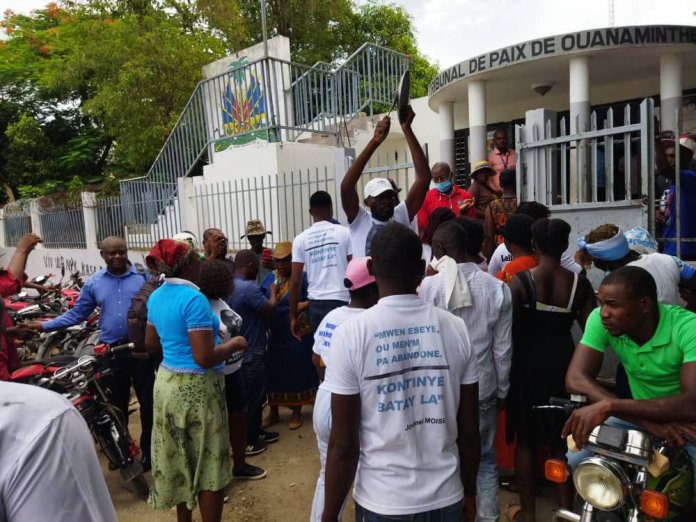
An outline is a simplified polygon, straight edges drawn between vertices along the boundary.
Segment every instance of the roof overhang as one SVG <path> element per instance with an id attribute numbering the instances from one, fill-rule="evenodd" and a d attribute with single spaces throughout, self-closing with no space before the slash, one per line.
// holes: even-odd
<path id="1" fill-rule="evenodd" d="M 428 106 L 437 113 L 441 102 L 463 102 L 468 105 L 468 83 L 477 80 L 485 80 L 487 100 L 515 100 L 522 102 L 527 99 L 539 100 L 539 95 L 532 90 L 532 84 L 549 84 L 557 92 L 568 91 L 568 63 L 572 57 L 582 55 L 590 56 L 591 89 L 643 78 L 656 93 L 659 86 L 659 57 L 664 54 L 676 53 L 682 56 L 683 84 L 684 88 L 696 86 L 696 26 L 634 26 L 588 30 L 535 39 L 485 53 L 463 61 L 443 71 L 430 83 L 428 91 Z"/>

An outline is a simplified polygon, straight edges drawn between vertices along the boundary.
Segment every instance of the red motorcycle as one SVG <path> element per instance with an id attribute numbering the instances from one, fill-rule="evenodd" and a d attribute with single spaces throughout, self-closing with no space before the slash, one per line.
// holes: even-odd
<path id="1" fill-rule="evenodd" d="M 111 369 L 101 369 L 101 362 L 121 352 L 134 350 L 133 342 L 113 347 L 103 344 L 94 347 L 91 354 L 83 355 L 78 358 L 67 356 L 59 356 L 27 365 L 15 371 L 11 376 L 12 381 L 35 385 L 53 390 L 64 395 L 83 416 L 94 438 L 107 458 L 112 468 L 119 469 L 121 478 L 124 484 L 133 488 L 140 494 L 147 495 L 149 488 L 139 457 L 139 448 L 128 432 L 127 421 L 121 412 L 110 403 L 108 390 L 103 386 L 103 379 L 110 375 Z"/>

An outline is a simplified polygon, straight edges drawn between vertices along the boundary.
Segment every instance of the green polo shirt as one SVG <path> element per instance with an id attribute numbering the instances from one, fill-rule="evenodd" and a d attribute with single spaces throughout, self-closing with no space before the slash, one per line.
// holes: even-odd
<path id="1" fill-rule="evenodd" d="M 681 391 L 680 384 L 680 374 L 683 363 L 696 362 L 696 314 L 679 306 L 659 304 L 659 323 L 653 337 L 640 347 L 626 335 L 611 336 L 602 325 L 598 308 L 591 313 L 587 321 L 581 343 L 603 353 L 607 346 L 611 347 L 625 368 L 633 397 L 639 400 L 644 400 L 678 395 Z"/>

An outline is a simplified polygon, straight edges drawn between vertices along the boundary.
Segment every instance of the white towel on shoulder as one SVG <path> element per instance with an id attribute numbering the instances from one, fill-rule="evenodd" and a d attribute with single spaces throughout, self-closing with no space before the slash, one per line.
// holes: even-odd
<path id="1" fill-rule="evenodd" d="M 456 261 L 448 256 L 444 256 L 438 259 L 433 258 L 431 265 L 437 272 L 442 274 L 444 279 L 445 297 L 448 310 L 454 310 L 459 308 L 472 306 L 473 302 L 471 293 L 468 282 L 464 274 L 459 271 Z"/>

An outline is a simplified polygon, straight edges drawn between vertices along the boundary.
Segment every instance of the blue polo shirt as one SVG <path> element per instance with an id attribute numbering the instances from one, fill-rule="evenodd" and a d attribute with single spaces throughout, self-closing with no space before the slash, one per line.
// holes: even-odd
<path id="1" fill-rule="evenodd" d="M 203 373 L 207 371 L 195 363 L 188 335 L 192 331 L 213 330 L 216 344 L 219 339 L 217 335 L 219 328 L 219 321 L 213 312 L 207 298 L 200 292 L 198 287 L 190 281 L 178 278 L 167 278 L 163 284 L 151 294 L 148 300 L 148 322 L 156 328 L 159 337 L 163 355 L 162 366 L 170 371 L 186 373 Z M 212 367 L 216 371 L 221 372 L 224 367 L 224 362 Z"/>
<path id="2" fill-rule="evenodd" d="M 99 325 L 101 342 L 111 344 L 128 339 L 127 313 L 132 300 L 149 276 L 145 273 L 141 273 L 131 264 L 128 271 L 119 276 L 113 274 L 106 268 L 102 269 L 89 278 L 85 283 L 73 308 L 64 314 L 42 324 L 44 331 L 51 331 L 63 329 L 80 323 L 87 319 L 97 306 L 100 308 Z"/>

